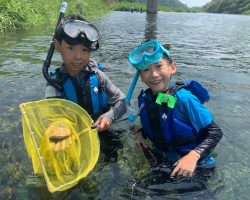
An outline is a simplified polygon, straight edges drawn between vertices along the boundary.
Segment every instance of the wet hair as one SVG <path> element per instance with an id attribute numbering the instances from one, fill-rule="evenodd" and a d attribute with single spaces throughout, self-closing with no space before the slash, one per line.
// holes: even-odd
<path id="1" fill-rule="evenodd" d="M 67 16 L 62 20 L 55 33 L 55 39 L 57 39 L 60 43 L 64 40 L 67 44 L 72 45 L 82 44 L 87 47 L 90 51 L 93 44 L 93 42 L 89 41 L 86 37 L 82 37 L 79 33 L 78 37 L 74 38 L 69 37 L 64 31 L 62 27 L 65 21 L 72 20 L 78 20 L 90 23 L 88 21 L 81 16 L 79 15 L 77 15 L 71 14 Z M 99 47 L 99 44 L 97 40 L 96 47 L 96 51 Z"/>
<path id="2" fill-rule="evenodd" d="M 170 66 L 173 62 L 172 58 L 170 58 L 167 54 L 163 53 L 163 58 L 167 61 Z M 166 44 L 162 45 L 163 47 L 169 51 L 170 49 L 170 44 Z"/>

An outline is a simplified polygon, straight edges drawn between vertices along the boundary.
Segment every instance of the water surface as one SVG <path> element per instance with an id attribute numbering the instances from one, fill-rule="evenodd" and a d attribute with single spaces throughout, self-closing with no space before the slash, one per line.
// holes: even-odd
<path id="1" fill-rule="evenodd" d="M 133 77 L 134 71 L 127 60 L 128 53 L 142 42 L 148 39 L 157 39 L 163 43 L 171 44 L 171 53 L 173 58 L 177 63 L 177 73 L 172 81 L 192 79 L 199 81 L 207 87 L 211 95 L 211 101 L 206 104 L 214 115 L 215 121 L 223 128 L 224 136 L 214 152 L 218 163 L 215 177 L 207 183 L 211 189 L 217 189 L 216 196 L 220 199 L 248 199 L 250 180 L 250 158 L 249 154 L 250 150 L 250 127 L 249 123 L 250 113 L 249 105 L 250 101 L 250 34 L 250 16 L 199 13 L 195 14 L 187 13 L 159 13 L 155 15 L 148 15 L 145 13 L 113 12 L 95 21 L 101 33 L 100 48 L 97 52 L 93 53 L 93 57 L 104 65 L 107 73 L 112 81 L 126 93 Z M 63 193 L 50 196 L 41 180 L 32 175 L 31 162 L 27 156 L 22 136 L 21 115 L 19 108 L 19 104 L 24 102 L 42 99 L 44 95 L 45 83 L 42 73 L 42 65 L 45 58 L 54 27 L 42 27 L 38 30 L 11 33 L 0 36 L 0 105 L 0 161 L 1 165 L 0 186 L 0 199 L 61 199 L 66 196 L 70 199 L 78 198 L 85 199 L 130 199 L 132 185 L 146 172 L 148 165 L 142 154 L 135 146 L 132 138 L 127 131 L 128 123 L 115 124 L 116 129 L 123 130 L 120 134 L 124 147 L 119 152 L 117 163 L 99 163 L 94 170 L 81 185 L 69 194 Z M 136 108 L 136 96 L 144 86 L 139 80 L 131 103 L 132 107 Z M 59 65 L 60 57 L 56 53 L 53 58 L 53 66 Z"/>

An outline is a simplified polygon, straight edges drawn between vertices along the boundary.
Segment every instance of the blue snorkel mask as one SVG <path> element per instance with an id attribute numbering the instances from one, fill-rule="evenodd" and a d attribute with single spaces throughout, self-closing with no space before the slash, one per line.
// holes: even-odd
<path id="1" fill-rule="evenodd" d="M 154 40 L 147 41 L 149 42 L 144 43 L 132 51 L 129 55 L 129 62 L 138 70 L 143 70 L 147 68 L 150 64 L 153 64 L 158 62 L 163 58 L 163 54 L 164 54 L 169 58 L 170 58 L 170 54 L 168 50 L 163 47 L 158 41 Z"/>

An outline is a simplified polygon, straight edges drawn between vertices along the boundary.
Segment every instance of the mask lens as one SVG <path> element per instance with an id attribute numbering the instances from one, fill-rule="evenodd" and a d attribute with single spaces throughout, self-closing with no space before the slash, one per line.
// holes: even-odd
<path id="1" fill-rule="evenodd" d="M 146 56 L 147 57 L 150 57 L 154 55 L 159 49 L 159 44 L 153 41 L 151 41 L 146 43 L 145 43 L 138 47 L 129 55 L 129 59 L 132 64 L 137 64 L 144 60 Z"/>
<path id="2" fill-rule="evenodd" d="M 91 24 L 87 24 L 87 25 L 84 30 L 82 28 L 82 30 L 86 35 L 86 36 L 90 41 L 94 42 L 98 40 L 99 38 L 99 33 L 97 29 L 92 25 Z"/>
<path id="3" fill-rule="evenodd" d="M 156 46 L 151 45 L 150 46 L 146 46 L 143 48 L 138 49 L 138 51 L 133 54 L 133 58 L 134 62 L 139 62 L 140 59 L 144 59 L 143 58 L 144 55 L 149 55 L 149 56 L 153 54 L 154 54 L 156 48 L 154 47 Z"/>
<path id="4" fill-rule="evenodd" d="M 154 45 L 148 45 L 150 46 L 146 46 L 144 50 L 144 52 L 148 53 L 149 54 L 153 54 L 155 52 L 156 48 Z"/>
<path id="5" fill-rule="evenodd" d="M 73 22 L 68 21 L 70 22 L 65 22 L 64 26 L 63 24 L 63 29 L 64 31 L 68 36 L 72 38 L 76 38 L 79 34 L 79 27 L 75 25 L 76 24 L 72 21 Z"/>
<path id="6" fill-rule="evenodd" d="M 80 35 L 78 34 L 84 34 L 84 36 L 86 36 L 89 41 L 94 42 L 98 40 L 99 38 L 99 33 L 96 27 L 86 22 L 78 20 L 73 20 L 71 21 L 66 21 L 63 26 L 63 29 L 66 34 L 70 37 L 72 38 L 76 38 Z"/>

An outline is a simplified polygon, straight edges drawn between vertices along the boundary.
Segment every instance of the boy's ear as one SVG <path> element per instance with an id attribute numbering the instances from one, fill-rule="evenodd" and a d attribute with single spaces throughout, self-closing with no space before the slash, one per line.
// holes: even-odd
<path id="1" fill-rule="evenodd" d="M 175 74 L 176 72 L 176 62 L 173 62 L 170 67 L 171 67 L 172 71 L 171 69 L 171 74 Z"/>

